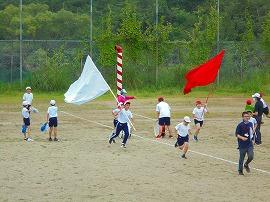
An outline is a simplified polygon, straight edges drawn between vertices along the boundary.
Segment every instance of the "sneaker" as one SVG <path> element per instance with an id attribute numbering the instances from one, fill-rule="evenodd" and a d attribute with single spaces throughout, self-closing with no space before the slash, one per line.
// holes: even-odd
<path id="1" fill-rule="evenodd" d="M 244 175 L 243 171 L 238 171 L 239 175 Z"/>
<path id="2" fill-rule="evenodd" d="M 198 140 L 197 136 L 193 136 L 193 140 L 197 142 L 198 142 Z"/>
<path id="3" fill-rule="evenodd" d="M 122 148 L 126 148 L 126 146 L 123 142 L 121 145 Z"/>
<path id="4" fill-rule="evenodd" d="M 176 142 L 174 146 L 176 147 L 174 148 L 178 147 L 178 142 Z"/>
<path id="5" fill-rule="evenodd" d="M 112 142 L 115 143 L 117 142 L 113 139 Z"/>
<path id="6" fill-rule="evenodd" d="M 111 144 L 113 140 L 111 137 L 109 140 L 109 144 Z"/>
<path id="7" fill-rule="evenodd" d="M 187 158 L 184 153 L 182 156 L 181 154 L 181 158 L 187 159 Z"/>
<path id="8" fill-rule="evenodd" d="M 250 173 L 250 169 L 248 165 L 246 164 L 244 164 L 244 167 L 247 173 Z"/>
<path id="9" fill-rule="evenodd" d="M 159 135 L 157 136 L 156 137 L 157 140 L 161 139 L 161 136 Z"/>
<path id="10" fill-rule="evenodd" d="M 28 142 L 35 141 L 33 139 L 29 138 L 28 137 L 26 141 Z"/>
<path id="11" fill-rule="evenodd" d="M 54 138 L 54 141 L 60 141 L 56 138 Z"/>
<path id="12" fill-rule="evenodd" d="M 49 141 L 52 141 L 52 138 L 50 136 Z"/>

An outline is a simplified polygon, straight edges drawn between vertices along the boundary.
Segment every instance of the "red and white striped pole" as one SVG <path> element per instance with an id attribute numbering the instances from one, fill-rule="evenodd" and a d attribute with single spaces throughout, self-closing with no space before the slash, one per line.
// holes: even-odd
<path id="1" fill-rule="evenodd" d="M 120 95 L 120 91 L 122 90 L 122 72 L 123 74 L 122 67 L 122 58 L 123 50 L 121 46 L 117 45 L 116 44 L 115 49 L 117 53 L 117 95 Z"/>

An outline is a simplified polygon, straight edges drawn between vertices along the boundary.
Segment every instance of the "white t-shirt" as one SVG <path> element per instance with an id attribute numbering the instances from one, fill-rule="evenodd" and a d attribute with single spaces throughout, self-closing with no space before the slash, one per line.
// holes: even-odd
<path id="1" fill-rule="evenodd" d="M 156 112 L 159 112 L 159 118 L 165 117 L 169 117 L 171 116 L 170 113 L 171 109 L 170 106 L 165 102 L 163 101 L 159 103 L 156 105 Z"/>
<path id="2" fill-rule="evenodd" d="M 22 112 L 23 119 L 24 118 L 29 118 L 30 117 L 29 110 L 27 108 L 23 107 Z"/>
<path id="3" fill-rule="evenodd" d="M 257 124 L 257 122 L 255 118 L 251 117 L 249 120 L 249 122 L 251 122 L 253 126 L 253 130 L 255 128 L 255 124 Z M 250 139 L 254 138 L 253 137 L 253 131 L 250 132 L 251 136 L 250 134 Z"/>
<path id="4" fill-rule="evenodd" d="M 269 107 L 268 106 L 264 100 L 262 99 L 264 98 L 259 99 L 261 100 L 263 104 L 263 108 Z"/>
<path id="5" fill-rule="evenodd" d="M 33 94 L 31 93 L 24 93 L 23 97 L 23 101 L 27 101 L 30 105 L 32 104 L 33 96 Z"/>
<path id="6" fill-rule="evenodd" d="M 204 119 L 204 115 L 207 111 L 207 109 L 203 107 L 199 108 L 196 107 L 195 109 L 194 107 L 193 114 L 195 118 L 193 118 L 199 121 L 203 121 Z"/>
<path id="7" fill-rule="evenodd" d="M 49 118 L 57 117 L 57 113 L 58 107 L 54 106 L 50 106 L 48 109 L 48 111 L 47 111 L 49 115 Z"/>
<path id="8" fill-rule="evenodd" d="M 131 120 L 133 117 L 133 116 L 130 110 L 121 109 L 123 110 L 118 109 L 114 111 L 118 111 L 119 112 L 117 120 L 121 123 L 128 123 L 130 118 Z"/>
<path id="9" fill-rule="evenodd" d="M 184 123 L 182 122 L 178 124 L 175 128 L 177 131 L 178 135 L 182 137 L 186 137 L 189 133 L 190 127 L 188 123 L 188 125 L 184 125 Z"/>

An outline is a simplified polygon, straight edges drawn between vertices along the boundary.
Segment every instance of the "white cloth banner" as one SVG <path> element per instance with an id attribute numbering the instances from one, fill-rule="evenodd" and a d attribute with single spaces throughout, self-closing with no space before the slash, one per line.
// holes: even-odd
<path id="1" fill-rule="evenodd" d="M 102 95 L 107 92 L 110 88 L 97 68 L 93 62 L 89 55 L 88 55 L 82 72 L 78 80 L 73 83 L 69 88 L 67 92 L 64 94 L 66 103 L 70 103 L 80 105 L 87 102 L 92 100 Z"/>

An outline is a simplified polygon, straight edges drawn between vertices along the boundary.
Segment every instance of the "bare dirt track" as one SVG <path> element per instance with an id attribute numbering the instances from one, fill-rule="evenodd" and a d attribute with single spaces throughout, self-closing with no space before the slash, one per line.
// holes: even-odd
<path id="1" fill-rule="evenodd" d="M 108 139 L 111 129 L 91 122 L 95 121 L 105 125 L 112 126 L 111 110 L 116 103 L 112 101 L 95 101 L 86 105 L 78 106 L 68 105 L 57 99 L 59 109 L 82 118 L 82 120 L 59 111 L 59 134 L 60 142 L 48 142 L 47 135 L 39 132 L 40 124 L 45 121 L 47 101 L 34 100 L 34 106 L 38 108 L 40 113 L 32 115 L 32 135 L 34 142 L 24 142 L 20 133 L 21 125 L 20 104 L 8 104 L 8 100 L 0 105 L 0 201 L 269 201 L 270 193 L 270 173 L 265 173 L 253 169 L 250 174 L 245 173 L 245 176 L 238 176 L 237 165 L 210 157 L 191 152 L 187 154 L 188 160 L 179 159 L 179 151 L 173 147 L 162 143 L 174 144 L 175 140 L 166 138 L 159 141 L 160 143 L 153 141 L 153 127 L 154 121 L 135 116 L 135 125 L 137 130 L 129 141 L 126 149 L 120 148 L 120 138 L 116 144 L 108 145 Z M 199 152 L 235 162 L 238 162 L 238 152 L 234 135 L 236 125 L 241 120 L 240 116 L 244 106 L 244 98 L 225 97 L 227 98 L 210 98 L 209 103 L 210 114 L 206 118 L 206 123 L 201 132 L 198 143 L 190 141 L 190 150 Z M 255 147 L 255 158 L 250 166 L 270 172 L 270 127 L 270 119 L 264 118 L 264 124 L 262 128 L 262 137 L 263 145 Z M 173 126 L 185 115 L 191 115 L 194 99 L 178 97 L 165 100 L 172 106 Z M 155 118 L 155 112 L 156 98 L 152 99 L 139 99 L 132 101 L 131 112 L 149 117 Z"/>

